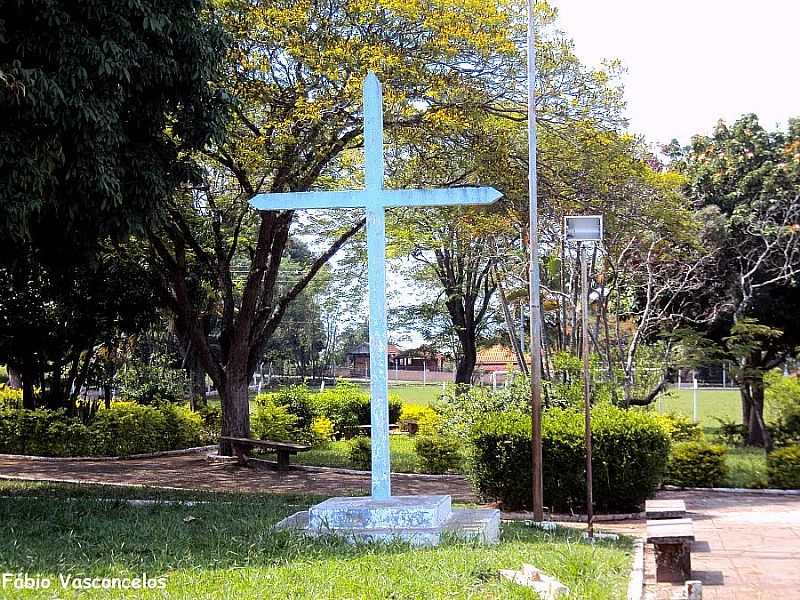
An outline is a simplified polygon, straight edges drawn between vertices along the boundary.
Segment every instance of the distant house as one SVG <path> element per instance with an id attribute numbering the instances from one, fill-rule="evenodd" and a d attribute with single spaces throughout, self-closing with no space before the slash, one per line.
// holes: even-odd
<path id="1" fill-rule="evenodd" d="M 476 369 L 485 372 L 492 372 L 516 370 L 517 366 L 515 355 L 513 350 L 509 347 L 498 344 L 479 350 L 477 354 Z"/>
<path id="2" fill-rule="evenodd" d="M 353 375 L 368 375 L 369 371 L 370 357 L 370 352 L 369 343 L 365 342 L 357 346 L 346 353 L 348 363 Z M 387 367 L 394 367 L 399 355 L 401 351 L 397 345 L 388 343 L 387 363 Z"/>
<path id="3" fill-rule="evenodd" d="M 446 356 L 427 345 L 422 345 L 417 348 L 401 351 L 397 360 L 397 367 L 404 370 L 421 371 L 425 370 L 430 371 L 440 371 L 444 370 Z"/>

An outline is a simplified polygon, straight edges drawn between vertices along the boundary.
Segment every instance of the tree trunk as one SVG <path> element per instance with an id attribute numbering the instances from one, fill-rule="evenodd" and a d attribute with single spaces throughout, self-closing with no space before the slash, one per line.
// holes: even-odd
<path id="1" fill-rule="evenodd" d="M 248 388 L 249 378 L 244 365 L 237 365 L 228 367 L 224 386 L 220 389 L 222 413 L 222 436 L 239 437 L 250 437 L 249 386 Z M 233 453 L 230 443 L 220 442 L 220 455 L 231 456 Z"/>
<path id="2" fill-rule="evenodd" d="M 112 399 L 112 387 L 110 383 L 104 383 L 103 386 L 103 392 L 105 408 L 110 410 Z"/>
<path id="3" fill-rule="evenodd" d="M 740 394 L 742 410 L 742 422 L 749 433 L 750 425 L 752 402 L 751 385 L 749 379 L 742 379 L 740 382 Z"/>
<path id="4" fill-rule="evenodd" d="M 22 379 L 20 373 L 14 368 L 8 365 L 7 369 L 8 377 L 8 384 L 10 388 L 15 389 L 21 389 L 22 385 Z"/>
<path id="5" fill-rule="evenodd" d="M 23 364 L 21 371 L 23 396 L 23 409 L 34 410 L 36 406 L 34 394 L 34 370 L 30 364 Z"/>
<path id="6" fill-rule="evenodd" d="M 475 340 L 475 336 L 468 334 L 460 337 L 462 349 L 462 354 L 458 361 L 455 382 L 457 384 L 471 384 L 474 371 L 477 360 L 477 352 Z"/>
<path id="7" fill-rule="evenodd" d="M 192 410 L 195 411 L 207 405 L 205 377 L 205 371 L 196 353 L 192 353 L 190 365 L 191 389 L 191 397 L 190 401 Z"/>
<path id="8" fill-rule="evenodd" d="M 771 439 L 765 425 L 763 416 L 764 408 L 764 389 L 763 374 L 759 372 L 752 377 L 751 384 L 751 393 L 752 401 L 749 419 L 747 442 L 748 446 L 767 447 L 771 446 Z"/>

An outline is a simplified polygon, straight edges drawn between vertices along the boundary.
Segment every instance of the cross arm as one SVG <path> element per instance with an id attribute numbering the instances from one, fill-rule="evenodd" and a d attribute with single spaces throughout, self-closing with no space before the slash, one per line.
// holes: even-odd
<path id="1" fill-rule="evenodd" d="M 503 194 L 490 187 L 459 187 L 461 188 L 433 189 L 376 190 L 360 190 L 325 192 L 325 191 L 259 194 L 252 198 L 251 203 L 256 209 L 264 211 L 271 210 L 318 209 L 329 208 L 354 208 L 363 207 L 375 209 L 389 207 L 412 206 L 434 206 L 490 204 L 500 198 Z"/>

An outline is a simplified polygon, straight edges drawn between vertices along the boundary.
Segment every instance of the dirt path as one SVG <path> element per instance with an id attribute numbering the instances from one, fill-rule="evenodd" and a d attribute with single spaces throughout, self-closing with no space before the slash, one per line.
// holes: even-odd
<path id="1" fill-rule="evenodd" d="M 222 491 L 281 493 L 297 493 L 327 496 L 370 493 L 370 481 L 368 476 L 327 472 L 322 473 L 294 470 L 282 473 L 265 469 L 242 468 L 231 464 L 209 463 L 203 453 L 177 456 L 113 461 L 68 461 L 48 462 L 19 459 L 0 458 L 0 475 L 32 479 L 95 483 L 131 484 Z M 392 490 L 395 495 L 420 494 L 450 494 L 455 501 L 476 502 L 467 481 L 460 478 L 443 480 L 409 476 L 392 477 Z"/>

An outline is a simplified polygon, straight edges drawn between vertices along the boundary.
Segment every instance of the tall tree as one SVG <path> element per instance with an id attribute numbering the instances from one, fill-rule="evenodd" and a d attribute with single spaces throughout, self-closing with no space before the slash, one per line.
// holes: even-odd
<path id="1" fill-rule="evenodd" d="M 224 435 L 249 435 L 248 382 L 265 347 L 291 303 L 332 255 L 363 226 L 363 218 L 338 215 L 327 230 L 328 245 L 294 285 L 282 289 L 276 284 L 294 217 L 293 211 L 269 212 L 258 218 L 247 203 L 256 194 L 358 184 L 356 149 L 361 145 L 361 85 L 367 70 L 374 70 L 384 83 L 388 126 L 427 126 L 432 119 L 455 119 L 476 111 L 489 111 L 505 102 L 519 65 L 515 44 L 509 35 L 515 16 L 504 3 L 469 0 L 450 2 L 356 3 L 344 0 L 260 2 L 217 0 L 216 12 L 233 39 L 223 84 L 233 100 L 233 118 L 225 142 L 206 151 L 207 183 L 172 212 L 172 221 L 149 236 L 172 305 L 221 394 Z M 193 261 L 211 275 L 221 317 L 219 344 L 213 345 L 200 325 L 199 312 L 188 292 Z M 242 285 L 235 287 L 230 274 L 233 264 L 247 272 Z"/>
<path id="2" fill-rule="evenodd" d="M 122 295 L 129 292 L 120 283 L 113 246 L 155 219 L 176 188 L 191 179 L 194 164 L 188 153 L 203 147 L 218 129 L 224 113 L 219 95 L 207 83 L 214 78 L 223 44 L 222 30 L 202 14 L 204 3 L 190 0 L 141 0 L 125 2 L 54 0 L 46 2 L 15 0 L 0 3 L 0 114 L 4 115 L 0 135 L 0 232 L 5 242 L 0 249 L 0 285 L 2 289 L 3 353 L 25 373 L 26 405 L 31 406 L 33 384 L 48 379 L 50 404 L 61 405 L 70 395 L 68 383 L 80 384 L 84 362 L 108 322 L 131 327 L 137 322 Z"/>
<path id="3" fill-rule="evenodd" d="M 748 428 L 748 443 L 760 446 L 769 442 L 763 416 L 763 373 L 796 352 L 800 341 L 800 325 L 796 317 L 800 302 L 800 120 L 791 120 L 787 131 L 766 131 L 754 115 L 745 115 L 730 126 L 720 121 L 711 136 L 695 136 L 690 148 L 682 149 L 673 144 L 670 149 L 675 159 L 675 167 L 688 177 L 687 194 L 702 210 L 703 242 L 714 251 L 714 259 L 705 272 L 706 285 L 701 296 L 711 320 L 707 329 L 709 336 L 722 341 L 738 364 L 738 376 L 742 399 L 743 421 Z"/>

